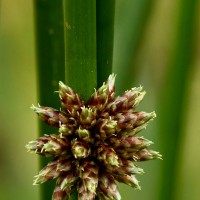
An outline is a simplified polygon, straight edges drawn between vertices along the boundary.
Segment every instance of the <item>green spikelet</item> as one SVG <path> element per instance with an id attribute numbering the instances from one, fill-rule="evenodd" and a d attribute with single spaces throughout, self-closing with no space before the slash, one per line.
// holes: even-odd
<path id="1" fill-rule="evenodd" d="M 96 122 L 96 112 L 91 109 L 92 108 L 81 107 L 81 111 L 82 110 L 80 114 L 80 121 L 82 125 L 82 126 L 87 128 L 93 126 Z"/>
<path id="2" fill-rule="evenodd" d="M 75 158 L 79 159 L 88 157 L 89 156 L 91 151 L 90 150 L 89 146 L 85 143 L 81 141 L 76 140 L 78 139 L 73 139 L 75 140 L 72 140 L 71 145 L 72 152 Z"/>
<path id="3" fill-rule="evenodd" d="M 92 138 L 91 133 L 90 131 L 86 129 L 82 129 L 80 126 L 79 128 L 76 132 L 79 138 L 80 139 L 85 142 L 88 143 L 94 143 L 94 139 Z"/>

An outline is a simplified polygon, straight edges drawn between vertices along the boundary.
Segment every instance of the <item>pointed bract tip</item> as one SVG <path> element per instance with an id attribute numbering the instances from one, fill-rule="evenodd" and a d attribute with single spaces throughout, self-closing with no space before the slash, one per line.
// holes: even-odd
<path id="1" fill-rule="evenodd" d="M 30 108 L 31 109 L 34 111 L 36 111 L 38 107 L 34 106 L 34 104 L 32 104 Z"/>
<path id="2" fill-rule="evenodd" d="M 152 117 L 152 119 L 156 118 L 156 114 L 155 111 L 154 111 L 150 113 Z"/>
<path id="3" fill-rule="evenodd" d="M 40 105 L 38 103 L 38 106 L 35 106 L 33 105 L 30 107 L 34 112 L 39 113 L 43 110 L 42 109 Z"/>
<path id="4" fill-rule="evenodd" d="M 30 141 L 29 143 L 25 145 L 25 147 L 29 153 L 30 150 L 30 143 L 29 145 Z"/>
<path id="5" fill-rule="evenodd" d="M 163 160 L 162 156 L 159 152 L 155 151 L 153 151 L 153 156 L 156 160 L 157 159 Z"/>
<path id="6" fill-rule="evenodd" d="M 38 185 L 40 184 L 38 184 L 34 181 L 32 185 L 34 186 Z"/>
<path id="7" fill-rule="evenodd" d="M 143 86 L 141 84 L 138 88 L 137 86 L 137 91 L 140 92 L 143 90 Z M 147 93 L 144 91 L 143 91 L 143 92 Z"/>
<path id="8" fill-rule="evenodd" d="M 115 80 L 116 76 L 116 74 L 112 73 L 113 74 L 109 75 L 108 80 L 108 82 L 111 82 Z"/>
<path id="9" fill-rule="evenodd" d="M 141 190 L 141 186 L 139 184 L 136 189 Z"/>
<path id="10" fill-rule="evenodd" d="M 67 86 L 61 81 L 59 81 L 59 86 L 62 87 Z"/>
<path id="11" fill-rule="evenodd" d="M 144 112 L 144 119 L 145 117 L 147 121 L 153 120 L 156 116 L 156 114 L 154 110 L 153 112 L 147 113 Z"/>
<path id="12" fill-rule="evenodd" d="M 143 169 L 137 166 L 135 166 L 134 168 L 134 172 L 133 170 L 132 174 L 140 174 L 141 175 L 145 173 Z"/>
<path id="13" fill-rule="evenodd" d="M 141 168 L 139 168 L 138 173 L 139 174 L 144 174 L 146 172 Z"/>
<path id="14" fill-rule="evenodd" d="M 136 189 L 141 190 L 141 188 L 139 184 L 139 181 L 134 177 L 136 176 L 131 176 L 133 181 L 133 187 Z"/>
<path id="15" fill-rule="evenodd" d="M 144 142 L 145 146 L 149 146 L 155 143 L 152 142 L 152 141 L 145 139 L 144 138 Z"/>
<path id="16" fill-rule="evenodd" d="M 143 99 L 146 93 L 145 91 L 142 91 L 142 87 L 136 89 L 138 94 L 136 95 L 138 95 L 135 99 L 135 101 L 134 106 L 138 106 L 139 104 Z"/>
<path id="17" fill-rule="evenodd" d="M 35 141 L 30 141 L 29 143 L 25 145 L 25 149 L 26 148 L 28 152 L 35 152 L 33 150 L 34 148 L 33 147 L 35 146 L 37 142 Z"/>
<path id="18" fill-rule="evenodd" d="M 113 166 L 117 166 L 118 167 L 119 166 L 118 157 L 116 157 L 112 156 L 114 157 L 109 157 L 108 159 L 108 163 Z"/>
<path id="19" fill-rule="evenodd" d="M 146 91 L 140 91 L 140 99 L 142 100 L 146 94 Z"/>
<path id="20" fill-rule="evenodd" d="M 33 181 L 33 185 L 36 186 L 34 185 L 39 185 L 38 176 L 38 175 L 33 177 L 35 178 Z"/>
<path id="21" fill-rule="evenodd" d="M 116 74 L 112 73 L 114 74 L 111 74 L 108 78 L 107 83 L 111 88 L 114 87 L 115 82 Z"/>

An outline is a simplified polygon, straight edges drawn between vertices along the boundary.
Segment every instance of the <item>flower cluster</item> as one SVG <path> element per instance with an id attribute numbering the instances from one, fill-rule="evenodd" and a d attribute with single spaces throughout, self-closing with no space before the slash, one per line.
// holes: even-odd
<path id="1" fill-rule="evenodd" d="M 28 143 L 26 147 L 28 151 L 48 157 L 52 157 L 52 161 L 43 168 L 36 177 L 34 181 L 35 185 L 54 179 L 57 179 L 52 198 L 54 200 L 61 200 L 68 199 L 72 191 L 77 190 L 79 200 L 94 200 L 96 195 L 101 200 L 119 200 L 121 197 L 117 187 L 116 181 L 124 183 L 134 188 L 140 188 L 138 181 L 135 176 L 137 174 L 142 174 L 143 170 L 134 164 L 135 162 L 161 158 L 161 154 L 148 148 L 153 143 L 142 137 L 137 137 L 136 134 L 146 127 L 148 122 L 155 117 L 155 112 L 148 113 L 144 112 L 137 112 L 136 108 L 143 98 L 145 94 L 141 87 L 132 89 L 115 98 L 114 95 L 114 90 L 115 75 L 112 74 L 104 84 L 97 90 L 92 95 L 86 103 L 68 86 L 61 82 L 59 84 L 59 93 L 62 109 L 58 110 L 50 107 L 32 106 L 32 109 L 49 125 L 58 128 L 58 133 L 54 134 L 46 135 Z"/>

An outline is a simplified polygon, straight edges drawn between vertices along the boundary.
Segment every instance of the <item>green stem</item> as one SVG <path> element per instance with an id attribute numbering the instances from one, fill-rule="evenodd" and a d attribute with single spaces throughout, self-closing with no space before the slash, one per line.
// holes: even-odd
<path id="1" fill-rule="evenodd" d="M 92 0 L 82 1 L 84 0 L 64 0 L 64 19 L 65 41 L 65 72 L 66 84 L 73 88 L 82 98 L 86 101 L 90 95 L 94 92 L 94 88 L 96 88 L 97 81 L 96 58 L 96 1 Z"/>
<path id="2" fill-rule="evenodd" d="M 180 169 L 178 169 L 179 165 L 180 146 L 184 136 L 181 131 L 182 116 L 187 117 L 185 114 L 185 100 L 186 94 L 189 84 L 189 76 L 192 69 L 192 61 L 194 53 L 195 23 L 197 19 L 197 0 L 182 0 L 179 4 L 179 11 L 178 22 L 176 32 L 176 36 L 172 52 L 166 84 L 162 88 L 162 100 L 157 104 L 161 106 L 158 115 L 159 115 L 160 125 L 159 135 L 161 135 L 161 142 L 160 150 L 163 155 L 164 159 L 162 163 L 162 179 L 160 193 L 158 199 L 168 200 L 169 199 L 175 199 L 176 180 L 177 174 Z"/>
<path id="3" fill-rule="evenodd" d="M 38 0 L 34 0 L 35 14 L 36 41 L 36 53 L 37 59 L 38 77 L 39 99 L 39 103 L 42 105 L 46 105 L 59 108 L 60 107 L 59 102 L 54 91 L 58 91 L 58 84 L 59 80 L 64 81 L 64 40 L 63 21 L 63 17 L 62 0 L 50 0 L 46 1 Z M 50 182 L 41 185 L 41 200 L 51 199 L 52 193 L 54 187 L 54 183 Z M 50 133 L 55 129 L 53 129 L 40 121 L 39 126 L 41 136 L 46 133 Z M 44 167 L 48 160 L 44 158 L 40 158 L 40 168 Z"/>
<path id="4" fill-rule="evenodd" d="M 96 2 L 97 22 L 97 85 L 99 88 L 102 84 L 108 77 L 112 72 L 113 51 L 114 29 L 114 25 L 115 5 L 115 0 L 97 0 Z"/>
<path id="5" fill-rule="evenodd" d="M 137 72 L 139 69 L 135 69 L 134 66 L 135 58 L 137 54 L 138 47 L 141 43 L 147 26 L 146 25 L 150 18 L 150 16 L 155 0 L 142 0 L 138 1 L 130 0 L 124 1 L 118 1 L 116 4 L 116 24 L 115 41 L 114 45 L 115 47 L 113 64 L 115 73 L 120 74 L 120 76 L 118 76 L 116 84 L 117 92 L 120 93 L 127 89 L 131 88 L 137 76 Z"/>

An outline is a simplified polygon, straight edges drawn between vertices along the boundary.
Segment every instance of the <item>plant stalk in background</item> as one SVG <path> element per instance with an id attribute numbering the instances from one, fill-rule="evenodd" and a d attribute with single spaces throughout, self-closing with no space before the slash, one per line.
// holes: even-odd
<path id="1" fill-rule="evenodd" d="M 185 116 L 185 105 L 184 105 L 186 94 L 188 87 L 189 76 L 192 69 L 192 60 L 194 53 L 194 45 L 193 47 L 195 33 L 195 29 L 194 29 L 197 18 L 197 0 L 184 0 L 179 2 L 179 9 L 178 22 L 176 32 L 176 36 L 172 51 L 169 69 L 167 76 L 166 83 L 162 88 L 162 92 L 163 90 L 161 101 L 157 104 L 160 105 L 159 117 L 160 123 L 160 128 L 159 132 L 162 133 L 161 142 L 161 150 L 165 158 L 162 163 L 161 188 L 158 199 L 166 200 L 170 199 L 171 200 L 175 199 L 176 180 L 177 174 L 179 170 L 179 162 L 180 148 L 184 137 L 181 133 L 181 128 L 182 116 L 186 117 Z"/>
<path id="2" fill-rule="evenodd" d="M 38 85 L 39 101 L 41 105 L 48 105 L 59 108 L 59 104 L 55 97 L 55 94 L 51 91 L 57 91 L 57 84 L 60 80 L 64 82 L 64 42 L 63 17 L 63 13 L 62 0 L 47 0 L 49 1 L 34 0 L 35 16 L 36 42 L 37 72 L 38 70 Z M 40 189 L 40 195 L 42 200 L 51 199 L 51 191 L 53 188 L 54 183 L 48 183 L 42 185 Z M 39 123 L 39 134 L 43 134 L 46 133 L 54 131 L 52 128 L 42 123 Z M 40 160 L 40 167 L 42 167 L 49 161 L 42 157 Z"/>
<path id="3" fill-rule="evenodd" d="M 97 87 L 100 87 L 102 84 L 112 72 L 113 54 L 114 31 L 114 26 L 115 6 L 115 0 L 97 0 L 96 3 L 96 22 L 97 47 Z"/>
<path id="4" fill-rule="evenodd" d="M 77 0 L 64 0 L 64 8 L 65 18 L 64 22 L 65 34 L 65 74 L 66 84 L 70 85 L 84 100 L 87 100 L 96 87 L 97 82 L 96 55 L 96 1 L 90 0 L 85 1 Z"/>
<path id="5" fill-rule="evenodd" d="M 119 80 L 116 84 L 117 90 L 120 93 L 135 84 L 137 80 L 138 71 L 140 71 L 140 68 L 135 68 L 135 59 L 138 53 L 138 49 L 142 42 L 143 36 L 146 30 L 148 22 L 149 22 L 150 18 L 155 2 L 155 0 L 128 0 L 124 1 L 122 0 L 117 2 L 118 4 L 117 8 L 120 8 L 116 17 L 117 20 L 116 27 L 119 31 L 115 32 L 115 40 L 114 61 L 113 65 L 115 73 L 120 74 Z"/>

